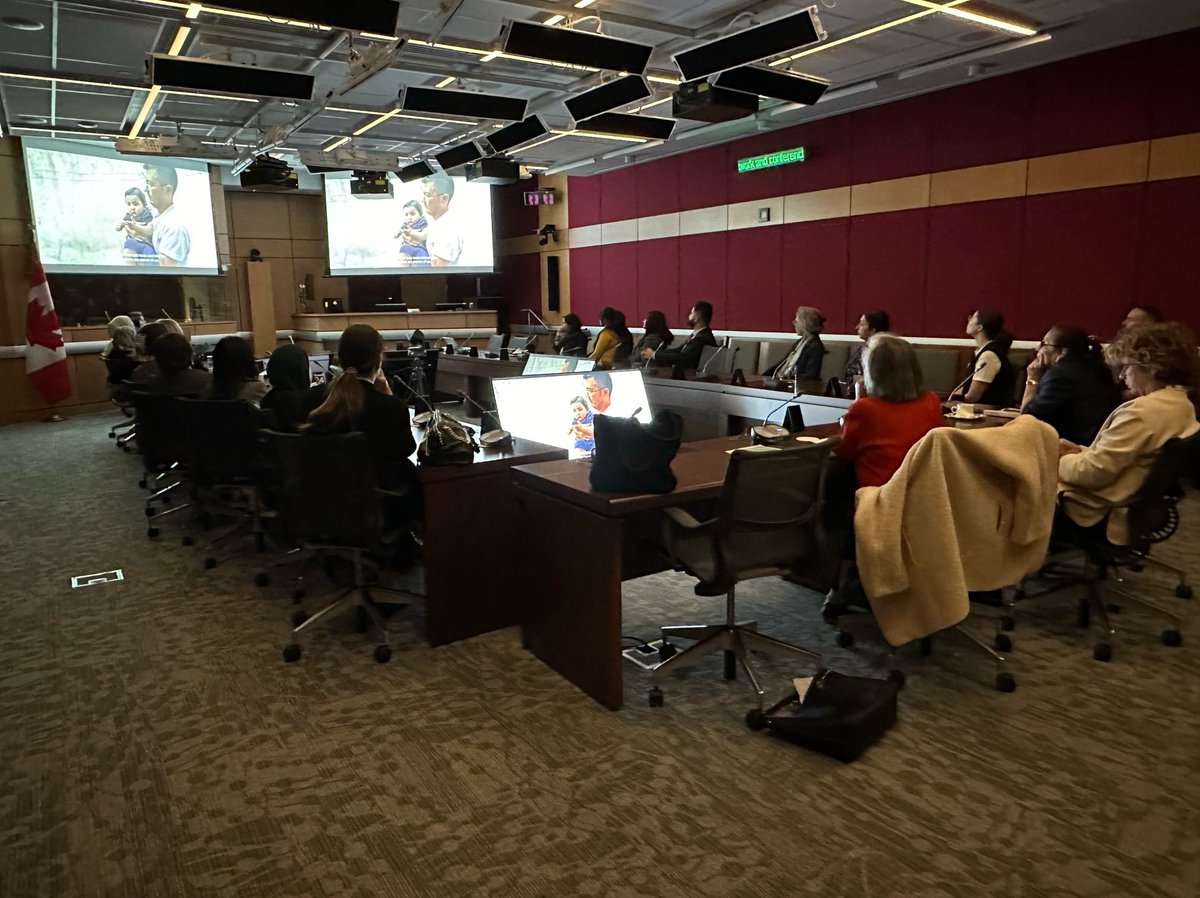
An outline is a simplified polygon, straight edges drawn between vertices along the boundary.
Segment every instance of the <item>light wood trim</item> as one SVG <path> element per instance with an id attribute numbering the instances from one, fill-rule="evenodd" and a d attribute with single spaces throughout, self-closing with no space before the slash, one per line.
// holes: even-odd
<path id="1" fill-rule="evenodd" d="M 714 206 L 680 212 L 680 235 L 683 236 L 706 233 L 723 232 L 728 229 L 728 206 Z"/>
<path id="2" fill-rule="evenodd" d="M 613 244 L 629 242 L 635 242 L 638 238 L 638 228 L 637 219 L 627 219 L 618 221 L 601 224 L 601 244 Z"/>
<path id="3" fill-rule="evenodd" d="M 781 196 L 732 204 L 728 205 L 728 220 L 727 229 L 732 230 L 765 227 L 782 224 L 784 220 L 784 200 Z M 769 209 L 769 219 L 765 222 L 758 221 L 759 211 L 764 208 Z"/>
<path id="4" fill-rule="evenodd" d="M 975 202 L 1024 196 L 1028 174 L 1028 159 L 933 173 L 931 180 L 930 206 L 936 206 Z"/>
<path id="5" fill-rule="evenodd" d="M 783 224 L 823 220 L 850 216 L 851 206 L 851 186 L 845 186 L 836 188 L 784 196 L 784 213 Z"/>
<path id="6" fill-rule="evenodd" d="M 679 233 L 679 213 L 668 213 L 659 215 L 651 216 L 638 219 L 638 240 L 647 240 L 672 237 L 677 237 Z"/>
<path id="7" fill-rule="evenodd" d="M 888 212 L 927 207 L 929 205 L 931 176 L 927 174 L 917 176 L 853 185 L 851 189 L 851 205 L 850 214 L 853 216 Z"/>
<path id="8" fill-rule="evenodd" d="M 1027 192 L 1028 196 L 1137 183 L 1147 180 L 1149 158 L 1149 141 L 1136 142 L 1030 159 Z"/>
<path id="9" fill-rule="evenodd" d="M 1200 134 L 1189 134 L 1157 139 L 1150 141 L 1150 152 L 1148 180 L 1153 181 L 1187 177 L 1200 176 Z"/>

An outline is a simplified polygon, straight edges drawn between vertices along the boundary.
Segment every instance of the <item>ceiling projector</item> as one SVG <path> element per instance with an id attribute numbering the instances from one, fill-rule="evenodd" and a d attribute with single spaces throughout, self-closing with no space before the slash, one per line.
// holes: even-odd
<path id="1" fill-rule="evenodd" d="M 298 177 L 293 169 L 282 160 L 263 154 L 256 157 L 253 162 L 239 174 L 240 183 L 243 188 L 258 191 L 285 191 L 298 189 Z"/>

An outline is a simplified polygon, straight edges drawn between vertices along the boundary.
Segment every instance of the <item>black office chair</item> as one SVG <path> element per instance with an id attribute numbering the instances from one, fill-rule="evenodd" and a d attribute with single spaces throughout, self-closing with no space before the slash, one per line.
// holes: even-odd
<path id="1" fill-rule="evenodd" d="M 391 656 L 385 624 L 376 604 L 375 592 L 387 592 L 405 597 L 389 604 L 409 604 L 415 597 L 408 593 L 371 584 L 370 576 L 385 568 L 381 559 L 389 556 L 401 534 L 388 532 L 383 521 L 383 497 L 401 498 L 403 494 L 377 489 L 364 435 L 358 433 L 338 435 L 298 435 L 269 433 L 266 437 L 279 485 L 277 522 L 288 543 L 305 552 L 319 552 L 325 556 L 347 558 L 353 566 L 353 583 L 312 617 L 299 610 L 293 618 L 293 634 L 297 634 L 321 620 L 352 608 L 359 609 L 360 621 L 377 626 L 384 640 L 373 650 L 376 662 L 385 663 Z M 285 647 L 282 658 L 289 663 L 301 658 L 300 644 L 294 642 Z"/>
<path id="2" fill-rule="evenodd" d="M 662 627 L 664 643 L 673 637 L 697 640 L 693 645 L 666 660 L 653 673 L 649 697 L 651 706 L 662 705 L 661 681 L 663 676 L 700 662 L 709 652 L 725 652 L 725 679 L 735 679 L 737 662 L 741 664 L 750 680 L 761 711 L 764 692 L 748 656 L 751 650 L 771 656 L 794 658 L 821 665 L 817 653 L 758 632 L 756 623 L 738 624 L 736 618 L 736 584 L 741 581 L 802 570 L 819 564 L 827 553 L 821 523 L 827 462 L 833 442 L 825 442 L 772 451 L 741 451 L 732 453 L 714 517 L 702 523 L 681 508 L 666 508 L 665 534 L 668 551 L 679 566 L 700 581 L 694 589 L 698 596 L 726 596 L 726 619 L 724 624 Z"/>
<path id="3" fill-rule="evenodd" d="M 1087 593 L 1077 603 L 1077 623 L 1081 628 L 1089 626 L 1093 612 L 1099 619 L 1103 634 L 1093 648 L 1093 657 L 1100 661 L 1111 661 L 1112 645 L 1108 640 L 1115 634 L 1108 615 L 1128 605 L 1168 621 L 1169 626 L 1160 633 L 1160 642 L 1173 648 L 1182 644 L 1179 618 L 1173 612 L 1113 584 L 1122 569 L 1138 572 L 1148 565 L 1176 576 L 1175 596 L 1191 599 L 1193 592 L 1185 571 L 1150 556 L 1151 547 L 1170 538 L 1179 527 L 1179 500 L 1183 494 L 1182 477 L 1200 447 L 1200 431 L 1190 437 L 1169 439 L 1161 448 L 1143 484 L 1129 501 L 1111 504 L 1109 514 L 1118 509 L 1125 510 L 1129 545 L 1115 545 L 1104 537 L 1108 518 L 1093 528 L 1071 528 L 1056 535 L 1048 563 L 1035 577 L 1049 586 L 1031 593 L 1028 582 L 1022 583 L 1012 598 L 1016 600 L 1038 598 L 1082 584 Z M 1064 557 L 1078 553 L 1083 560 L 1079 569 L 1072 569 Z M 1060 504 L 1066 506 L 1072 501 L 1070 491 L 1060 492 Z M 1120 605 L 1105 599 L 1105 595 L 1120 597 Z"/>
<path id="4" fill-rule="evenodd" d="M 152 494 L 145 499 L 145 515 L 148 520 L 147 538 L 155 538 L 160 534 L 159 521 L 189 507 L 190 503 L 171 505 L 176 493 L 185 493 L 188 482 L 185 461 L 189 454 L 188 442 L 189 438 L 184 409 L 178 397 L 157 395 L 140 392 L 130 394 L 136 412 L 137 448 L 142 457 L 144 470 L 138 486 L 152 489 Z M 155 510 L 158 504 L 171 506 L 163 510 Z"/>
<path id="5" fill-rule="evenodd" d="M 215 517 L 233 517 L 236 522 L 208 541 L 203 560 L 204 568 L 216 567 L 218 546 L 240 534 L 254 534 L 257 550 L 264 548 L 263 510 L 257 487 L 261 453 L 258 432 L 258 412 L 250 403 L 240 400 L 214 400 L 180 399 L 188 435 L 187 465 L 202 526 L 207 530 Z M 192 537 L 184 536 L 184 545 L 192 545 Z"/>

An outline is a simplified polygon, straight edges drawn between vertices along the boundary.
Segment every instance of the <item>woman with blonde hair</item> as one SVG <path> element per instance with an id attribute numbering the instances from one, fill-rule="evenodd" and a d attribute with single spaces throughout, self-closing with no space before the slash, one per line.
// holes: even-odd
<path id="1" fill-rule="evenodd" d="M 796 309 L 793 321 L 794 328 L 798 338 L 790 351 L 780 364 L 763 372 L 764 376 L 771 380 L 782 383 L 797 381 L 811 381 L 819 379 L 823 359 L 826 351 L 820 336 L 826 320 L 824 315 L 814 307 L 801 306 Z"/>

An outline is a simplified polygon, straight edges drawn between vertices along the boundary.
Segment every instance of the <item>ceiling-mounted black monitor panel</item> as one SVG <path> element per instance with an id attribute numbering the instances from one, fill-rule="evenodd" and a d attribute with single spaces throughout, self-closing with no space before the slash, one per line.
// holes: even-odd
<path id="1" fill-rule="evenodd" d="M 401 182 L 406 183 L 426 177 L 433 174 L 435 170 L 428 162 L 422 161 L 418 161 L 400 169 L 396 176 Z"/>
<path id="2" fill-rule="evenodd" d="M 255 66 L 178 57 L 161 54 L 152 54 L 150 66 L 151 83 L 169 89 L 307 101 L 311 99 L 315 75 Z"/>
<path id="3" fill-rule="evenodd" d="M 508 26 L 503 49 L 505 53 L 569 64 L 637 74 L 643 74 L 654 48 L 651 46 L 561 27 L 551 27 L 525 22 L 512 22 Z"/>
<path id="4" fill-rule="evenodd" d="M 826 82 L 807 77 L 766 68 L 745 66 L 722 72 L 713 82 L 716 86 L 805 105 L 815 104 L 829 87 Z"/>
<path id="5" fill-rule="evenodd" d="M 652 93 L 644 76 L 630 75 L 616 79 L 577 96 L 566 99 L 565 104 L 573 119 L 577 122 L 649 97 Z"/>
<path id="6" fill-rule="evenodd" d="M 632 137 L 650 140 L 668 140 L 671 136 L 676 124 L 675 120 L 653 117 L 619 113 L 605 113 L 591 118 L 580 124 L 578 130 Z"/>
<path id="7" fill-rule="evenodd" d="M 473 141 L 469 141 L 434 155 L 443 171 L 449 171 L 454 168 L 459 167 L 482 158 L 484 154 L 477 144 Z"/>
<path id="8" fill-rule="evenodd" d="M 489 119 L 509 121 L 520 121 L 524 119 L 528 100 L 497 95 L 417 87 L 406 87 L 401 97 L 401 107 L 402 111 L 438 114 L 473 119 Z"/>
<path id="9" fill-rule="evenodd" d="M 306 0 L 219 0 L 209 12 L 219 16 L 221 8 L 259 14 L 283 21 L 297 20 L 350 30 L 395 36 L 399 11 L 398 0 Z"/>
<path id="10" fill-rule="evenodd" d="M 675 63 L 686 80 L 690 81 L 718 72 L 798 49 L 818 42 L 824 34 L 814 8 L 810 8 L 775 21 L 744 30 L 693 49 L 674 55 Z"/>
<path id="11" fill-rule="evenodd" d="M 519 122 L 504 127 L 488 135 L 485 139 L 494 153 L 503 153 L 513 148 L 547 134 L 549 130 L 539 115 L 533 115 Z"/>

